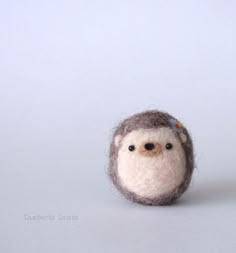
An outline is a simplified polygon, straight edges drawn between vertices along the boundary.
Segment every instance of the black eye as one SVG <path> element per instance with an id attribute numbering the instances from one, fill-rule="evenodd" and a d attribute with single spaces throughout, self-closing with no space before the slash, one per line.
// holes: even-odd
<path id="1" fill-rule="evenodd" d="M 173 145 L 171 143 L 167 143 L 166 145 L 166 149 L 169 150 L 173 148 Z"/>
<path id="2" fill-rule="evenodd" d="M 135 146 L 134 145 L 130 145 L 128 149 L 130 150 L 128 151 L 132 151 L 131 152 L 135 150 Z"/>

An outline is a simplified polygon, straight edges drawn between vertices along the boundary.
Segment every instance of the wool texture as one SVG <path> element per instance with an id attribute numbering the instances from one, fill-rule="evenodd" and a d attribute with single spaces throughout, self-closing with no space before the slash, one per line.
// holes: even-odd
<path id="1" fill-rule="evenodd" d="M 128 199 L 142 204 L 155 205 L 160 205 L 171 204 L 185 192 L 189 185 L 194 167 L 193 147 L 191 138 L 186 128 L 176 119 L 167 113 L 156 111 L 147 111 L 135 115 L 125 120 L 118 126 L 114 132 L 110 148 L 109 176 L 114 184 L 123 195 Z"/>

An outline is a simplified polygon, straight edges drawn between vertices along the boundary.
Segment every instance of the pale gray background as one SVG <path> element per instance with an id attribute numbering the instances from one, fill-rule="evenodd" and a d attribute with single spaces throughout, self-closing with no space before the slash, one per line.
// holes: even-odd
<path id="1" fill-rule="evenodd" d="M 198 252 L 236 252 L 236 118 L 236 72 L 236 1 L 190 1 L 126 1 L 106 1 L 52 0 L 24 1 L 0 0 L 0 211 L 0 251 L 4 253 L 53 253 L 136 252 L 185 253 Z M 146 207 L 130 203 L 120 196 L 107 179 L 108 147 L 113 127 L 122 119 L 133 113 L 154 108 L 168 111 L 180 119 L 190 130 L 195 144 L 197 167 L 191 188 L 176 205 L 169 207 Z M 78 215 L 79 221 L 30 221 L 24 219 L 24 215 Z"/>

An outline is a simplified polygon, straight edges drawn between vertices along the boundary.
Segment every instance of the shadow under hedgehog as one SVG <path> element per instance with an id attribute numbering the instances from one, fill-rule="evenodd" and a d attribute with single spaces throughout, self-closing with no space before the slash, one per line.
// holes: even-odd
<path id="1" fill-rule="evenodd" d="M 114 184 L 123 195 L 128 199 L 142 204 L 151 205 L 164 205 L 171 204 L 185 192 L 190 183 L 194 167 L 194 163 L 193 146 L 191 138 L 186 128 L 176 119 L 167 113 L 154 110 L 148 111 L 134 115 L 124 120 L 115 130 L 110 148 L 109 175 Z"/>

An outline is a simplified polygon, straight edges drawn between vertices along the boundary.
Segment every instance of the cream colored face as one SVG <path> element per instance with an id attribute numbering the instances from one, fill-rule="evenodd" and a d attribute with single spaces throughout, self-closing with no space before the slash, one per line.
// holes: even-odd
<path id="1" fill-rule="evenodd" d="M 133 131 L 128 134 L 122 139 L 121 136 L 116 136 L 115 140 L 115 144 L 120 146 L 118 154 L 118 176 L 122 184 L 129 190 L 140 196 L 150 198 L 157 198 L 164 194 L 168 194 L 181 184 L 183 181 L 186 169 L 186 160 L 184 151 L 180 142 L 171 129 L 163 127 L 158 129 L 141 129 Z M 186 137 L 182 135 L 181 140 L 186 142 Z"/>

